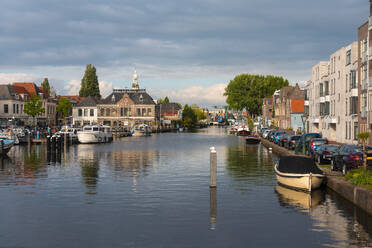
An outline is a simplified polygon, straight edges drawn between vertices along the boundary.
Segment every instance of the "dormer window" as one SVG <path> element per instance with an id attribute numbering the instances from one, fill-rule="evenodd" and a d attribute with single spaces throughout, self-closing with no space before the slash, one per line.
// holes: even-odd
<path id="1" fill-rule="evenodd" d="M 15 96 L 16 101 L 17 100 L 19 100 L 19 95 L 17 93 Z"/>
<path id="2" fill-rule="evenodd" d="M 139 97 L 139 99 L 142 103 L 143 99 L 143 97 L 142 93 Z"/>

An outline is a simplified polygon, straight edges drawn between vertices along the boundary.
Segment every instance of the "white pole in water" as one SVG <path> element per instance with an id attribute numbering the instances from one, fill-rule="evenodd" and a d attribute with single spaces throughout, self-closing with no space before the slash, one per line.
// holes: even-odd
<path id="1" fill-rule="evenodd" d="M 309 180 L 309 192 L 311 192 L 312 188 L 312 173 L 310 173 Z"/>
<path id="2" fill-rule="evenodd" d="M 215 149 L 215 147 L 210 147 L 210 187 L 216 187 L 217 167 L 217 153 Z"/>

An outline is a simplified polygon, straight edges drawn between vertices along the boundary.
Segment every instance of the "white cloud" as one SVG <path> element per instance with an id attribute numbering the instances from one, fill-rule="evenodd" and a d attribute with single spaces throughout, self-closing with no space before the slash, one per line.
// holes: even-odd
<path id="1" fill-rule="evenodd" d="M 82 83 L 78 80 L 70 80 L 64 88 L 64 90 L 68 91 L 67 92 L 67 95 L 78 95 L 79 93 L 80 88 L 81 84 Z"/>
<path id="2" fill-rule="evenodd" d="M 100 81 L 99 84 L 100 92 L 102 97 L 106 97 L 107 96 L 111 93 L 112 93 L 113 89 L 113 84 L 109 82 L 104 81 Z"/>
<path id="3" fill-rule="evenodd" d="M 64 88 L 68 95 L 78 95 L 81 85 L 81 81 L 79 80 L 70 80 L 66 86 Z M 104 81 L 100 81 L 99 84 L 100 92 L 102 97 L 105 97 L 111 93 L 113 89 L 113 84 L 109 82 Z"/>
<path id="4" fill-rule="evenodd" d="M 42 77 L 31 74 L 19 73 L 0 73 L 0 84 L 10 84 L 14 82 L 35 82 L 35 83 L 42 80 Z"/>
<path id="5" fill-rule="evenodd" d="M 154 93 L 161 98 L 167 96 L 169 97 L 171 101 L 179 102 L 184 103 L 191 104 L 195 103 L 201 105 L 201 106 L 219 104 L 225 104 L 226 97 L 223 95 L 225 88 L 227 84 L 222 83 L 220 84 L 216 84 L 209 87 L 197 86 L 192 86 L 188 88 L 182 90 L 178 90 L 166 91 L 167 90 L 159 91 L 154 91 Z"/>

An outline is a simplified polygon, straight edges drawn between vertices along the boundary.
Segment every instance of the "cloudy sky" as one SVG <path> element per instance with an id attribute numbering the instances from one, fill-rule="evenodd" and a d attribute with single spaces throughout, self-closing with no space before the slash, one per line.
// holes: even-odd
<path id="1" fill-rule="evenodd" d="M 150 91 L 154 98 L 170 96 L 171 100 L 207 105 L 224 103 L 223 89 L 234 76 L 241 73 L 253 73 L 281 75 L 293 82 L 311 79 L 311 66 L 320 60 L 326 60 L 333 51 L 357 39 L 357 28 L 366 21 L 369 15 L 369 0 L 187 0 L 161 0 L 157 1 L 141 0 L 131 1 L 119 0 L 1 0 L 2 12 L 0 16 L 0 83 L 10 83 L 16 81 L 34 81 L 39 84 L 43 77 L 47 77 L 60 94 L 77 94 L 86 64 L 92 64 L 96 66 L 102 92 L 105 96 L 113 87 L 130 87 L 134 67 L 136 67 L 140 78 L 140 86 Z"/>

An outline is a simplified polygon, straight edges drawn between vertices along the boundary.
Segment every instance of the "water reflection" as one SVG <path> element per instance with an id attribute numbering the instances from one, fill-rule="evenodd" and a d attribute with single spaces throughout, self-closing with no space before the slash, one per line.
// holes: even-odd
<path id="1" fill-rule="evenodd" d="M 214 187 L 211 187 L 210 190 L 210 226 L 211 224 L 210 228 L 211 230 L 215 230 L 216 229 L 217 217 L 217 201 L 216 190 L 218 190 Z"/>
<path id="2" fill-rule="evenodd" d="M 280 205 L 286 207 L 294 208 L 301 212 L 310 212 L 324 200 L 325 192 L 320 189 L 311 192 L 311 193 L 293 190 L 278 184 L 275 188 L 275 192 L 277 193 Z"/>
<path id="3" fill-rule="evenodd" d="M 239 183 L 240 190 L 245 190 L 244 185 L 252 184 L 259 185 L 273 185 L 273 180 L 275 177 L 273 173 L 273 165 L 272 167 L 274 157 L 268 153 L 267 149 L 264 148 L 260 145 L 251 145 L 249 146 L 245 145 L 245 140 L 241 139 L 238 146 L 232 147 L 227 147 L 226 164 L 226 169 L 228 170 L 228 174 L 235 179 L 235 181 Z"/>

